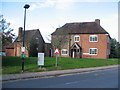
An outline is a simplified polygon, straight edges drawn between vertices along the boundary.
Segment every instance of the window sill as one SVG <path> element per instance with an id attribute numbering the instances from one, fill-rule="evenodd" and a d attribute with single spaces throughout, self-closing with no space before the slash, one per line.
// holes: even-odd
<path id="1" fill-rule="evenodd" d="M 69 55 L 67 54 L 60 54 L 63 55 Z"/>
<path id="2" fill-rule="evenodd" d="M 88 41 L 91 42 L 99 42 L 97 41 Z"/>

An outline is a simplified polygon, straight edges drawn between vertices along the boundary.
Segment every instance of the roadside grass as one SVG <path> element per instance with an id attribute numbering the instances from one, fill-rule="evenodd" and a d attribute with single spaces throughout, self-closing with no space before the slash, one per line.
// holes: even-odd
<path id="1" fill-rule="evenodd" d="M 38 72 L 47 71 L 58 70 L 73 69 L 84 68 L 95 67 L 104 66 L 113 65 L 117 65 L 118 63 L 118 59 L 81 59 L 65 58 L 59 57 L 58 60 L 58 67 L 55 67 L 56 62 L 56 58 L 54 57 L 45 57 L 45 62 L 43 63 L 45 63 L 43 67 L 45 69 L 40 69 L 40 66 L 37 65 L 37 59 L 39 58 L 35 57 L 26 57 L 24 61 L 25 61 L 24 70 L 25 68 L 25 73 L 30 72 Z M 2 73 L 5 74 L 14 74 L 21 73 L 21 67 L 22 59 L 21 57 L 7 56 L 3 56 L 2 59 Z"/>

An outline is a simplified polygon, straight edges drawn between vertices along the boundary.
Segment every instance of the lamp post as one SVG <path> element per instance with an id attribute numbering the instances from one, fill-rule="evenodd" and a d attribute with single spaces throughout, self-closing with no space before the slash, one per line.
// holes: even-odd
<path id="1" fill-rule="evenodd" d="M 31 6 L 27 4 L 23 7 L 25 8 L 24 17 L 24 26 L 23 39 L 23 45 L 24 51 L 23 49 L 22 54 L 24 54 L 25 50 L 25 43 L 24 45 L 25 39 L 25 30 L 26 18 L 26 9 L 27 9 Z M 22 72 L 24 72 L 24 55 L 22 58 Z"/>

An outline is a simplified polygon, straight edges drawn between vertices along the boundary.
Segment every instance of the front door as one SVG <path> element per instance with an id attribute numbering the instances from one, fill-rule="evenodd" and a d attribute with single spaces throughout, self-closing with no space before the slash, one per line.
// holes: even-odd
<path id="1" fill-rule="evenodd" d="M 80 58 L 80 50 L 78 49 L 71 49 L 71 57 L 74 58 Z"/>
<path id="2" fill-rule="evenodd" d="M 71 48 L 71 55 L 69 55 L 73 58 L 81 58 L 81 53 L 82 51 L 80 47 L 77 43 L 74 43 Z"/>

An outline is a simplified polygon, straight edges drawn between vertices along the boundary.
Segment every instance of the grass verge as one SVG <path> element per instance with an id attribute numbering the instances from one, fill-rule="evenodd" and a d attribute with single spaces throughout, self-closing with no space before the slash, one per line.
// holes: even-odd
<path id="1" fill-rule="evenodd" d="M 95 67 L 104 66 L 113 65 L 117 65 L 118 63 L 118 59 L 79 59 L 67 58 L 63 58 L 59 57 L 58 60 L 58 67 L 55 67 L 56 60 L 55 57 L 45 57 L 45 63 L 44 67 L 43 65 L 44 69 L 40 69 L 40 68 L 37 64 L 37 57 L 26 57 L 25 59 L 25 63 L 24 68 L 26 73 L 29 72 L 38 72 L 47 71 L 58 70 L 73 69 L 84 68 Z M 14 74 L 21 73 L 21 68 L 22 58 L 20 57 L 4 56 L 2 58 L 2 73 L 5 74 Z"/>

